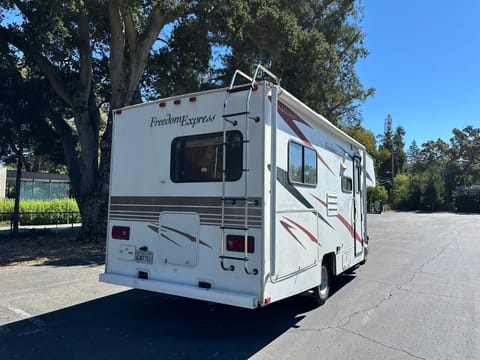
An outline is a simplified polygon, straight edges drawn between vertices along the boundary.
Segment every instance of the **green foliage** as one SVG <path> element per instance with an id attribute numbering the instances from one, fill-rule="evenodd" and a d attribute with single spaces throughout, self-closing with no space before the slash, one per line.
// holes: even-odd
<path id="1" fill-rule="evenodd" d="M 374 133 L 368 130 L 367 130 L 360 126 L 356 126 L 354 127 L 345 129 L 346 133 L 365 146 L 367 153 L 376 158 L 377 156 L 376 141 Z"/>
<path id="2" fill-rule="evenodd" d="M 456 188 L 454 194 L 455 204 L 457 211 L 462 212 L 469 212 L 480 213 L 480 186 L 474 186 L 466 187 L 465 186 Z"/>
<path id="3" fill-rule="evenodd" d="M 478 211 L 477 201 L 478 197 L 477 193 L 480 186 L 480 129 L 468 126 L 462 130 L 454 129 L 450 144 L 442 140 L 428 141 L 420 147 L 413 141 L 407 153 L 408 163 L 407 169 L 396 176 L 393 191 L 393 207 L 402 210 L 420 210 L 431 211 L 452 210 L 456 207 L 460 211 Z M 377 154 L 381 154 L 382 148 Z"/>
<path id="4" fill-rule="evenodd" d="M 386 189 L 382 186 L 378 184 L 375 187 L 367 188 L 367 196 L 368 208 L 371 209 L 373 205 L 374 201 L 379 200 L 386 204 L 388 197 L 388 193 Z"/>
<path id="5" fill-rule="evenodd" d="M 380 142 L 378 153 L 376 159 L 376 173 L 379 181 L 383 183 L 389 192 L 393 201 L 392 184 L 392 170 L 394 175 L 404 172 L 407 158 L 404 149 L 404 137 L 406 133 L 403 127 L 399 126 L 394 131 L 393 126 L 393 119 L 389 113 L 384 124 L 384 133 L 377 136 Z"/>
<path id="6" fill-rule="evenodd" d="M 43 201 L 20 201 L 20 221 L 21 225 L 38 225 L 61 224 L 74 221 L 75 223 L 81 222 L 77 202 L 73 199 L 63 200 L 65 199 L 55 199 L 57 200 Z M 0 204 L 0 221 L 6 221 L 10 219 L 10 214 L 1 214 L 2 213 L 12 213 L 14 206 L 14 199 L 1 199 Z M 72 212 L 76 214 L 68 214 Z"/>
<path id="7" fill-rule="evenodd" d="M 409 206 L 408 202 L 409 194 L 409 188 L 410 182 L 408 176 L 404 174 L 399 174 L 395 176 L 394 183 L 393 195 L 392 208 L 400 210 L 406 210 Z"/>
<path id="8" fill-rule="evenodd" d="M 359 106 L 375 90 L 363 88 L 355 72 L 355 65 L 359 59 L 366 57 L 368 53 L 363 44 L 364 34 L 360 26 L 362 11 L 358 1 L 348 0 L 331 1 L 325 0 L 312 2 L 307 0 L 297 1 L 264 0 L 241 2 L 237 0 L 208 1 L 217 12 L 213 21 L 223 35 L 223 43 L 230 50 L 223 58 L 225 67 L 218 73 L 225 82 L 237 68 L 247 70 L 256 63 L 268 64 L 273 72 L 280 76 L 283 87 L 335 124 L 341 124 L 349 127 L 360 124 Z"/>

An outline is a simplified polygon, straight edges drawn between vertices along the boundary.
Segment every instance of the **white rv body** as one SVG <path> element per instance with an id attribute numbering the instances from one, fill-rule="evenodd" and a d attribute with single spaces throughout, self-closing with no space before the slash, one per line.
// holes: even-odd
<path id="1" fill-rule="evenodd" d="M 337 275 L 366 260 L 367 244 L 366 188 L 375 184 L 372 159 L 366 154 L 365 148 L 279 86 L 266 81 L 257 82 L 252 78 L 252 86 L 240 86 L 173 97 L 123 108 L 114 112 L 107 250 L 105 273 L 100 275 L 100 281 L 136 288 L 248 308 L 255 308 L 318 287 L 321 282 L 322 264 L 328 263 L 332 274 Z"/>

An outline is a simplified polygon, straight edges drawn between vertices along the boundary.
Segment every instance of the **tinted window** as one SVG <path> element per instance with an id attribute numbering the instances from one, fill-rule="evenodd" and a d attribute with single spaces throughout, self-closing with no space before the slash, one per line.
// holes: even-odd
<path id="1" fill-rule="evenodd" d="M 289 163 L 288 168 L 288 174 L 290 182 L 311 185 L 317 185 L 317 155 L 315 150 L 304 146 L 294 142 L 289 142 L 289 155 L 288 159 Z"/>
<path id="2" fill-rule="evenodd" d="M 353 189 L 353 186 L 352 179 L 348 177 L 343 177 L 341 178 L 342 184 L 342 191 L 344 192 L 351 193 Z"/>
<path id="3" fill-rule="evenodd" d="M 291 182 L 296 182 L 300 183 L 303 182 L 303 146 L 296 143 L 291 142 L 289 145 L 289 178 Z"/>
<path id="4" fill-rule="evenodd" d="M 175 138 L 172 143 L 171 150 L 171 179 L 175 182 L 191 182 L 222 181 L 223 151 L 223 132 L 206 134 Z M 243 159 L 243 141 L 242 134 L 238 131 L 227 132 L 225 162 L 226 160 L 226 167 L 225 175 L 226 181 L 234 181 L 239 179 L 242 173 Z"/>

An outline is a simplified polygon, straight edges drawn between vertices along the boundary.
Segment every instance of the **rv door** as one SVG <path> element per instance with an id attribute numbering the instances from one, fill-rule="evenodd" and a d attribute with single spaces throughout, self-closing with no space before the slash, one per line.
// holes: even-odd
<path id="1" fill-rule="evenodd" d="M 353 176 L 354 180 L 353 199 L 353 214 L 352 225 L 353 229 L 354 251 L 355 257 L 359 255 L 363 252 L 363 209 L 362 178 L 363 180 L 362 174 L 361 157 L 355 155 L 353 160 Z"/>

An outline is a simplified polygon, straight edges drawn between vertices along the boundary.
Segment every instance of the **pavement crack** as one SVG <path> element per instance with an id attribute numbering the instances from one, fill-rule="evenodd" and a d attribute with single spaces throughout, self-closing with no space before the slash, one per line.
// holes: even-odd
<path id="1" fill-rule="evenodd" d="M 405 287 L 413 282 L 418 274 L 423 272 L 423 269 L 429 264 L 435 261 L 451 246 L 453 242 L 450 242 L 442 248 L 435 254 L 418 266 L 416 268 L 410 277 L 405 281 L 396 285 L 395 287 L 389 289 L 387 295 L 385 296 L 373 306 L 366 309 L 358 310 L 349 314 L 337 322 L 337 325 L 333 328 L 340 330 L 359 336 L 369 341 L 393 350 L 404 353 L 415 359 L 425 359 L 405 350 L 388 345 L 362 334 L 348 328 L 351 323 L 356 316 L 362 314 L 370 315 L 371 314 L 386 302 L 390 300 L 398 291 L 408 291 Z"/>
<path id="2" fill-rule="evenodd" d="M 401 291 L 409 291 L 405 287 L 413 282 L 418 274 L 423 272 L 423 269 L 429 264 L 430 264 L 439 258 L 452 244 L 452 242 L 449 242 L 435 254 L 427 260 L 417 267 L 410 277 L 405 281 L 388 290 L 388 294 L 378 302 L 378 303 L 371 307 L 353 312 L 342 319 L 337 323 L 337 327 L 345 327 L 349 325 L 354 317 L 360 314 L 365 313 L 370 313 L 374 311 L 388 301 L 394 296 L 396 292 Z"/>
<path id="3" fill-rule="evenodd" d="M 362 334 L 352 330 L 342 327 L 337 328 L 340 329 L 351 334 L 358 336 L 368 341 L 386 348 L 394 351 L 403 353 L 414 359 L 425 360 L 427 359 L 422 357 L 421 357 L 410 352 L 409 351 L 386 344 L 374 339 Z"/>

